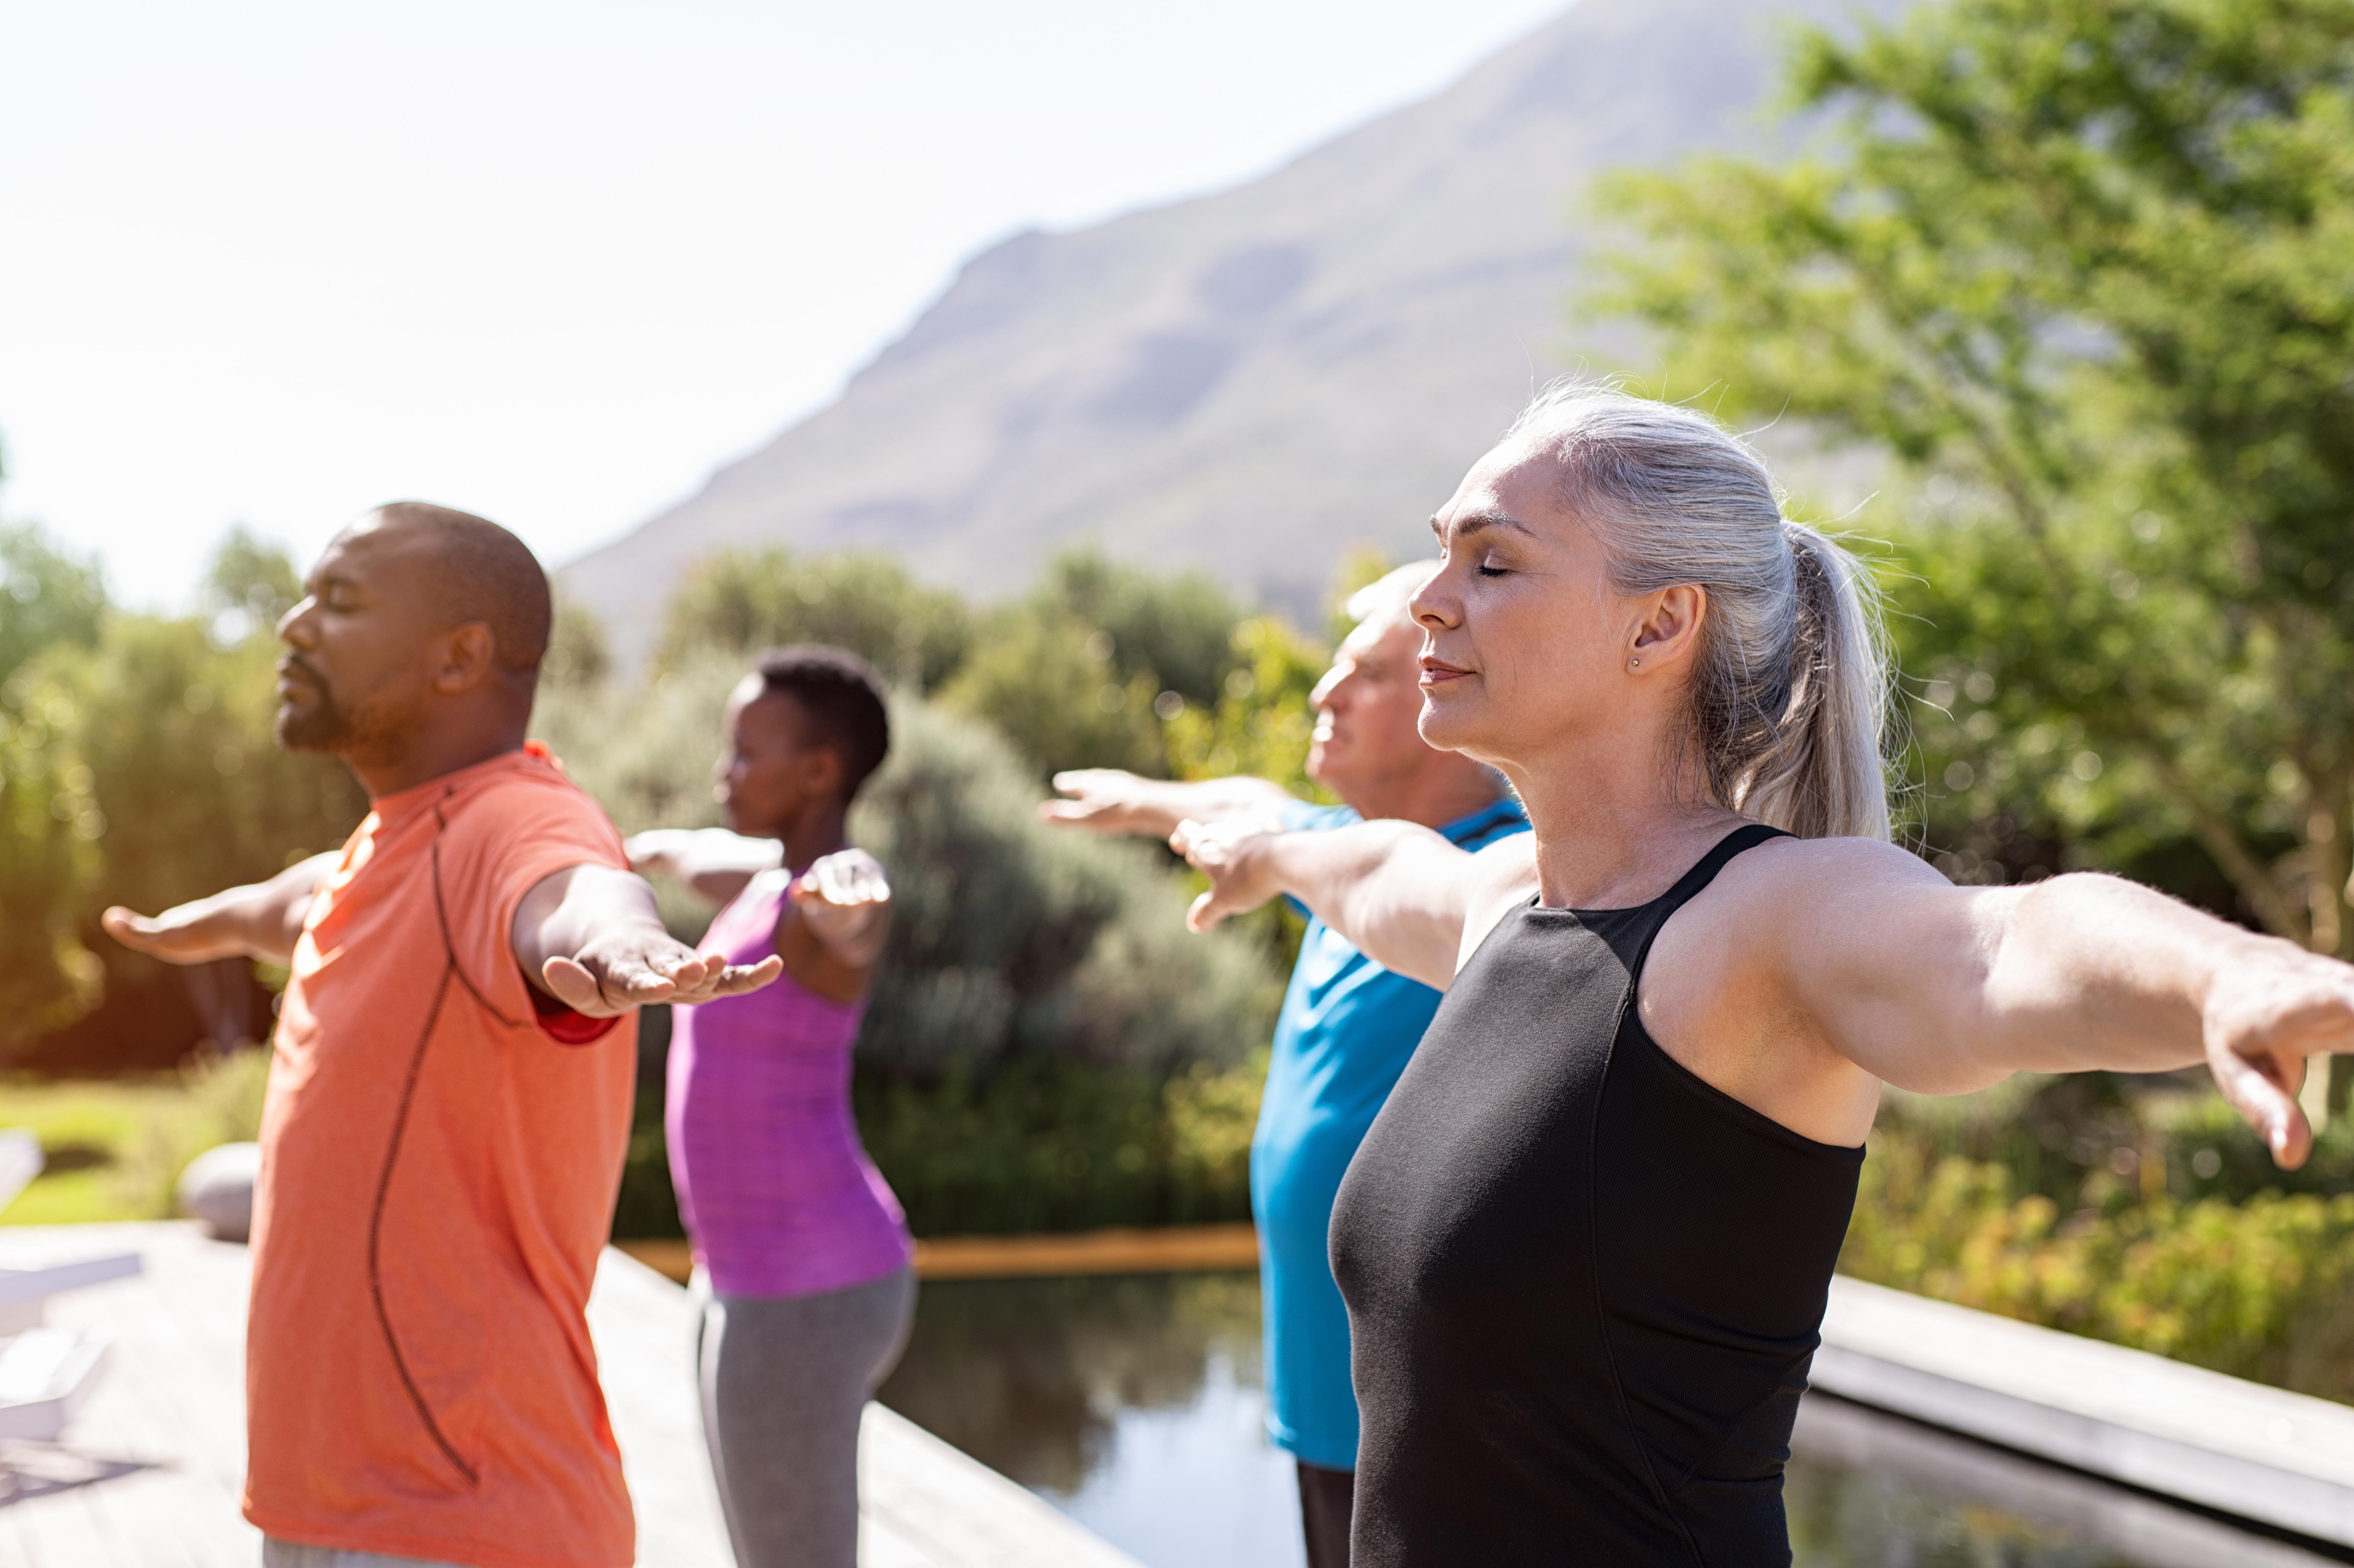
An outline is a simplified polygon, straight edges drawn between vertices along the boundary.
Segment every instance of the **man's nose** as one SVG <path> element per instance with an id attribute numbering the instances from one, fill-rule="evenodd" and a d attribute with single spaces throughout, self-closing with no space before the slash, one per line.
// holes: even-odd
<path id="1" fill-rule="evenodd" d="M 280 640 L 298 648 L 308 648 L 314 642 L 310 614 L 314 601 L 306 596 L 288 609 L 277 621 L 275 631 Z"/>

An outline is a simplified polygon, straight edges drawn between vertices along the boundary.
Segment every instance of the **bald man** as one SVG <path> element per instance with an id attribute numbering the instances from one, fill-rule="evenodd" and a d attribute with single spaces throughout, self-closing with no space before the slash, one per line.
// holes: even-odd
<path id="1" fill-rule="evenodd" d="M 1328 1264 L 1326 1237 L 1340 1178 L 1437 1011 L 1438 991 L 1375 964 L 1317 920 L 1310 920 L 1278 1020 L 1250 1160 L 1253 1205 L 1260 1236 L 1269 1437 L 1296 1458 L 1309 1568 L 1338 1568 L 1347 1561 L 1358 1430 L 1346 1310 Z M 1167 836 L 1182 821 L 1271 815 L 1291 829 L 1336 828 L 1364 819 L 1400 818 L 1437 829 L 1469 850 L 1527 828 L 1527 820 L 1495 772 L 1458 754 L 1432 749 L 1418 736 L 1420 636 L 1406 602 L 1437 565 L 1427 562 L 1400 568 L 1352 598 L 1347 609 L 1358 620 L 1311 696 L 1318 712 L 1307 770 L 1347 804 L 1316 808 L 1258 778 L 1183 782 L 1148 779 L 1113 769 L 1059 774 L 1055 782 L 1070 799 L 1045 803 L 1047 820 L 1101 832 Z"/>
<path id="2" fill-rule="evenodd" d="M 264 1532 L 267 1568 L 357 1568 L 398 1563 L 495 1568 L 620 1568 L 635 1560 L 635 1528 L 599 1383 L 584 1310 L 623 1166 L 634 1076 L 634 1009 L 652 1001 L 704 1001 L 765 985 L 781 965 L 730 966 L 671 939 L 604 814 L 525 734 L 553 612 L 545 574 L 519 539 L 481 517 L 417 502 L 370 512 L 332 541 L 281 623 L 276 727 L 281 745 L 337 756 L 366 787 L 373 809 L 343 850 L 151 918 L 111 908 L 104 927 L 123 944 L 175 963 L 245 955 L 291 970 L 273 1044 L 251 1238 L 246 1517 Z"/>

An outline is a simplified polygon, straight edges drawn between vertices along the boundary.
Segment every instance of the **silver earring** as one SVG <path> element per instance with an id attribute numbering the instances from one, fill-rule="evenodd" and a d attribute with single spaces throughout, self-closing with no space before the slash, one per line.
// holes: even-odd
<path id="1" fill-rule="evenodd" d="M 1634 669 L 1638 668 L 1640 662 L 1638 658 L 1630 658 L 1628 664 L 1629 669 Z"/>

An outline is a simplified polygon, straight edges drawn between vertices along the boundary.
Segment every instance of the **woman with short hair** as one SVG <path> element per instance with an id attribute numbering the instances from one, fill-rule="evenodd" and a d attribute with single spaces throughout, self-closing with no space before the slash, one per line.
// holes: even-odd
<path id="1" fill-rule="evenodd" d="M 781 957 L 785 972 L 764 992 L 674 1012 L 664 1121 L 672 1173 L 694 1253 L 700 1309 L 697 1358 L 706 1438 L 736 1561 L 743 1568 L 853 1568 L 858 1535 L 856 1446 L 863 1409 L 904 1348 L 914 1304 L 912 1246 L 898 1202 L 862 1148 L 850 1107 L 852 1053 L 888 927 L 889 890 L 880 864 L 845 842 L 849 805 L 888 751 L 888 719 L 882 688 L 864 662 L 837 648 L 804 644 L 764 655 L 727 700 L 715 795 L 731 831 L 656 831 L 629 841 L 633 865 L 670 872 L 723 905 L 704 940 L 705 949 Z"/>
<path id="2" fill-rule="evenodd" d="M 1435 518 L 1443 564 L 1418 593 L 1425 738 L 1499 767 L 1527 806 L 1534 832 L 1469 855 L 1418 827 L 1385 822 L 1310 835 L 1184 824 L 1172 840 L 1213 878 L 1193 916 L 1201 928 L 1288 891 L 1379 962 L 1448 990 L 1439 1013 L 1351 1167 L 1331 1223 L 1331 1255 L 1350 1311 L 1363 1432 L 1352 1559 L 1363 1568 L 1447 1563 L 1787 1563 L 1781 1473 L 1882 1083 L 1939 1095 L 1980 1089 L 2016 1071 L 2168 1070 L 2201 1061 L 2286 1167 L 2302 1162 L 2311 1137 L 2295 1097 L 2308 1055 L 2354 1048 L 2354 969 L 2218 921 L 2144 887 L 2091 874 L 2009 887 L 1957 887 L 1890 842 L 1881 749 L 1888 682 L 1866 577 L 1845 550 L 1785 512 L 1758 454 L 1701 413 L 1586 386 L 1541 396 Z"/>

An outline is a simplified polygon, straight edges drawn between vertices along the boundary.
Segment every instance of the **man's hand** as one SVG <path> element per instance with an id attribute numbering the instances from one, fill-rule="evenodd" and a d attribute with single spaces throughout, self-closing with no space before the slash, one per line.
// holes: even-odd
<path id="1" fill-rule="evenodd" d="M 286 967 L 290 963 L 317 885 L 332 869 L 338 856 L 329 853 L 302 861 L 264 883 L 235 887 L 148 917 L 119 906 L 106 909 L 100 921 L 109 936 L 127 948 L 174 964 L 194 964 L 243 956 Z"/>
<path id="2" fill-rule="evenodd" d="M 2208 990 L 2202 1022 L 2207 1061 L 2220 1091 L 2265 1141 L 2280 1169 L 2297 1170 L 2310 1155 L 2314 1132 L 2297 1096 L 2309 1073 L 2328 1073 L 2330 1054 L 2354 1054 L 2354 969 L 2278 941 L 2253 943 L 2216 974 Z"/>
<path id="3" fill-rule="evenodd" d="M 1183 820 L 1221 821 L 1238 816 L 1270 817 L 1294 800 L 1281 787 L 1267 779 L 1246 776 L 1188 781 L 1150 779 L 1120 769 L 1093 768 L 1057 772 L 1052 782 L 1067 799 L 1047 800 L 1040 806 L 1040 816 L 1048 822 L 1103 833 L 1167 837 Z"/>
<path id="4" fill-rule="evenodd" d="M 720 955 L 700 955 L 668 934 L 659 919 L 652 889 L 640 877 L 605 866 L 583 864 L 555 873 L 534 885 L 518 906 L 511 938 L 518 961 L 530 982 L 583 1015 L 607 1018 L 649 1003 L 693 1004 L 759 989 L 782 972 L 782 960 L 773 956 L 754 966 L 730 965 Z"/>
<path id="5" fill-rule="evenodd" d="M 1210 824 L 1186 819 L 1170 834 L 1170 846 L 1209 878 L 1212 886 L 1194 900 L 1186 916 L 1190 929 L 1204 933 L 1223 920 L 1259 907 L 1282 891 L 1266 851 L 1274 841 L 1285 835 L 1281 824 L 1267 819 L 1243 818 Z"/>
<path id="6" fill-rule="evenodd" d="M 593 1017 L 613 1016 L 649 1003 L 693 1004 L 758 990 L 782 972 L 782 960 L 773 955 L 754 966 L 729 965 L 721 955 L 700 955 L 673 938 L 659 925 L 612 930 L 594 938 L 572 954 L 546 957 L 539 970 L 544 990 L 576 1012 Z"/>
<path id="7" fill-rule="evenodd" d="M 1049 800 L 1040 806 L 1041 818 L 1056 825 L 1076 827 L 1106 835 L 1140 833 L 1157 836 L 1168 833 L 1182 814 L 1160 797 L 1165 791 L 1165 781 L 1150 780 L 1125 770 L 1114 768 L 1087 768 L 1056 772 L 1052 780 L 1055 789 L 1068 799 Z"/>
<path id="8" fill-rule="evenodd" d="M 790 886 L 788 894 L 804 926 L 827 954 L 842 964 L 863 971 L 880 958 L 887 933 L 891 892 L 884 867 L 864 850 L 847 849 L 816 860 Z"/>

